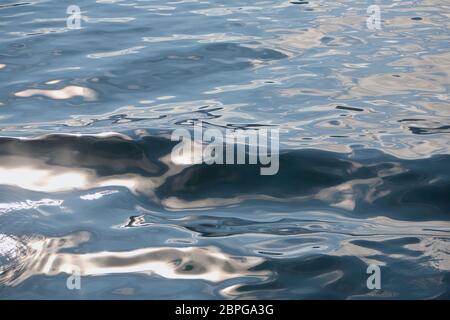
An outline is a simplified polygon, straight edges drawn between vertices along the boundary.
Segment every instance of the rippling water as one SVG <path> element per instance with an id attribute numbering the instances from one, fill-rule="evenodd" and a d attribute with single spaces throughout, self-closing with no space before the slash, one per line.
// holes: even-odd
<path id="1" fill-rule="evenodd" d="M 369 30 L 366 24 L 368 1 L 208 1 L 186 0 L 175 1 L 107 0 L 36 1 L 1 0 L 0 11 L 0 299 L 27 298 L 97 299 L 101 298 L 182 299 L 417 298 L 450 298 L 450 106 L 449 102 L 450 72 L 450 4 L 446 1 L 376 1 L 381 8 L 381 30 Z M 189 128 L 200 121 L 208 128 L 278 128 L 280 132 L 280 167 L 276 176 L 261 176 L 255 165 L 181 165 L 171 162 L 171 132 L 178 128 Z M 381 290 L 368 290 L 366 269 L 371 263 L 381 266 Z M 67 7 L 73 3 L 82 9 L 81 29 L 66 28 Z M 76 264 L 82 276 L 80 290 L 67 290 L 66 281 Z"/>

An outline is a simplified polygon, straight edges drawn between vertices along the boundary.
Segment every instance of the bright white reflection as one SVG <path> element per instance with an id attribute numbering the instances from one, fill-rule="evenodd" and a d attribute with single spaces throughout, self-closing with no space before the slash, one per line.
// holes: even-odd
<path id="1" fill-rule="evenodd" d="M 93 90 L 88 88 L 77 86 L 68 86 L 61 89 L 51 90 L 29 89 L 15 93 L 16 97 L 29 97 L 37 95 L 45 96 L 46 97 L 57 100 L 61 100 L 68 99 L 79 96 L 84 98 L 85 100 L 90 101 L 96 100 L 96 92 Z"/>
<path id="2" fill-rule="evenodd" d="M 38 191 L 45 191 L 52 192 L 65 190 L 82 188 L 86 187 L 86 176 L 75 172 L 71 172 L 56 174 L 50 170 L 22 167 L 24 168 L 0 168 L 0 184 L 18 186 L 22 188 Z"/>
<path id="3" fill-rule="evenodd" d="M 56 200 L 50 199 L 44 198 L 46 199 L 36 200 L 38 201 L 29 200 L 17 202 L 5 203 L 0 203 L 0 214 L 3 213 L 7 213 L 13 211 L 33 209 L 37 209 L 42 206 L 56 206 L 58 207 L 62 205 L 63 201 L 64 200 Z"/>
<path id="4" fill-rule="evenodd" d="M 227 254 L 212 246 L 204 247 L 185 247 L 181 248 L 163 247 L 154 247 L 125 251 L 116 252 L 106 251 L 90 253 L 74 253 L 58 252 L 64 248 L 74 247 L 89 240 L 90 236 L 86 231 L 59 238 L 44 238 L 31 240 L 26 243 L 28 249 L 26 253 L 16 258 L 16 268 L 10 268 L 0 275 L 0 282 L 10 286 L 16 286 L 34 275 L 46 275 L 51 276 L 63 273 L 70 274 L 74 267 L 80 270 L 81 276 L 95 276 L 124 273 L 141 273 L 151 275 L 155 274 L 170 279 L 199 279 L 214 282 L 218 282 L 239 277 L 256 277 L 265 279 L 270 275 L 270 271 L 251 271 L 252 268 L 263 263 L 264 259 L 260 257 L 244 256 L 234 256 Z M 5 250 L 16 252 L 14 242 L 10 242 Z M 20 268 L 21 272 L 17 272 Z"/>

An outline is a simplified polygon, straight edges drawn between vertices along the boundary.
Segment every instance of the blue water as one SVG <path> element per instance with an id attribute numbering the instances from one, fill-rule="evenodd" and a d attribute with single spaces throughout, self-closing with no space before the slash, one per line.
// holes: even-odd
<path id="1" fill-rule="evenodd" d="M 370 30 L 366 24 L 368 1 L 206 1 L 75 0 L 59 1 L 0 0 L 0 299 L 305 299 L 415 299 L 450 298 L 450 77 L 450 4 L 446 1 L 375 1 L 381 7 L 381 30 Z M 189 128 L 201 121 L 206 128 L 229 129 L 275 128 L 280 130 L 280 165 L 278 175 L 261 176 L 256 165 L 178 165 L 170 161 L 172 131 L 178 128 Z M 80 29 L 67 28 L 67 6 L 79 5 L 83 16 Z M 368 265 L 380 266 L 381 289 L 371 290 L 366 285 Z M 76 265 L 81 275 L 80 290 L 66 287 Z"/>

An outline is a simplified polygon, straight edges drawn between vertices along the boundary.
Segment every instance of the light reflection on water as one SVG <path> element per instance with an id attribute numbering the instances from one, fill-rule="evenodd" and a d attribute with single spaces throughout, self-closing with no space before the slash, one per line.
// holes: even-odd
<path id="1" fill-rule="evenodd" d="M 450 298 L 449 226 L 449 74 L 450 70 L 449 27 L 450 7 L 441 1 L 381 1 L 382 29 L 374 32 L 366 28 L 367 1 L 309 1 L 302 4 L 273 0 L 242 5 L 240 1 L 77 1 L 83 12 L 80 31 L 66 28 L 66 1 L 40 1 L 0 4 L 0 272 L 0 298 L 289 298 Z M 265 127 L 280 128 L 281 148 L 279 175 L 262 178 L 252 166 L 209 166 L 170 161 L 170 134 L 175 128 L 189 127 L 201 119 L 206 126 L 220 129 Z M 366 268 L 371 262 L 383 266 L 383 291 L 372 292 L 366 288 Z M 65 288 L 67 268 L 77 263 L 83 274 L 81 296 Z"/>

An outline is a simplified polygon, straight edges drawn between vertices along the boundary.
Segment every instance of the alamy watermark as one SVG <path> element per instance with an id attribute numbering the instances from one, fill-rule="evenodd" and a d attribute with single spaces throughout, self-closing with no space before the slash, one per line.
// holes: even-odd
<path id="1" fill-rule="evenodd" d="M 370 30 L 380 30 L 381 28 L 381 10 L 379 5 L 370 5 L 367 9 L 367 14 L 369 14 L 369 16 L 366 21 L 367 28 Z"/>
<path id="2" fill-rule="evenodd" d="M 66 282 L 66 286 L 68 290 L 80 290 L 81 288 L 81 269 L 77 266 L 72 266 L 68 273 L 71 274 L 67 279 Z"/>
<path id="3" fill-rule="evenodd" d="M 366 271 L 366 273 L 371 275 L 367 278 L 366 284 L 367 288 L 371 290 L 380 289 L 381 289 L 381 270 L 379 266 L 377 265 L 373 264 L 369 265 Z"/>
<path id="4" fill-rule="evenodd" d="M 366 20 L 366 25 L 369 30 L 381 30 L 381 9 L 379 5 L 370 5 L 366 11 L 369 16 Z M 81 25 L 82 15 L 80 7 L 77 5 L 71 5 L 67 7 L 66 12 L 69 16 L 66 19 L 66 25 L 68 29 L 81 29 Z"/>
<path id="5" fill-rule="evenodd" d="M 66 25 L 68 29 L 81 29 L 81 18 L 82 20 L 81 10 L 79 6 L 75 5 L 71 5 L 67 7 L 66 12 L 69 15 L 66 20 Z"/>
<path id="6" fill-rule="evenodd" d="M 262 128 L 258 129 L 226 129 L 224 132 L 218 129 L 212 128 L 204 129 L 202 123 L 200 122 L 194 125 L 193 137 L 190 130 L 182 128 L 176 129 L 172 134 L 171 141 L 180 141 L 173 149 L 171 153 L 171 161 L 177 164 L 197 164 L 204 163 L 209 165 L 214 164 L 241 164 L 260 165 L 260 175 L 276 175 L 279 169 L 279 130 Z"/>

